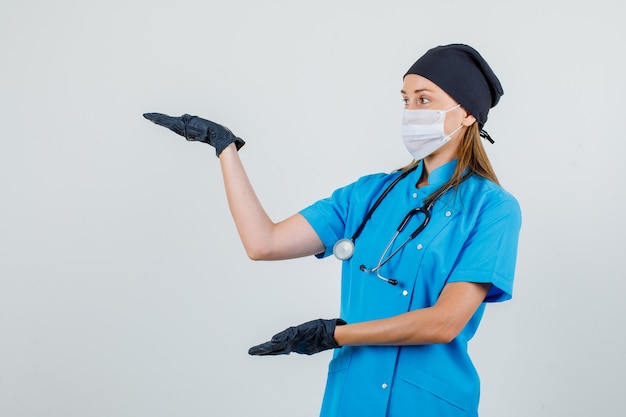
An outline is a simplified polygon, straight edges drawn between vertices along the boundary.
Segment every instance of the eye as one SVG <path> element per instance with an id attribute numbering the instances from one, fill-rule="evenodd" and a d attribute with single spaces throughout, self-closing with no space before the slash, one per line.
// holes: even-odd
<path id="1" fill-rule="evenodd" d="M 402 100 L 405 106 L 408 106 L 410 102 L 411 101 L 407 98 L 403 98 Z"/>
<path id="2" fill-rule="evenodd" d="M 428 98 L 424 97 L 420 97 L 419 102 L 422 104 L 429 104 L 430 102 L 430 100 Z"/>

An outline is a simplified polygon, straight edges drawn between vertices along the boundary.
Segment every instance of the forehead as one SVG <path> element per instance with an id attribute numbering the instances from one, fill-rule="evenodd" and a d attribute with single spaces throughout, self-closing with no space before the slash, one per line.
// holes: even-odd
<path id="1" fill-rule="evenodd" d="M 438 94 L 445 94 L 445 92 L 433 82 L 422 76 L 415 74 L 409 74 L 404 77 L 403 84 L 402 93 L 411 94 L 416 92 L 427 91 Z"/>

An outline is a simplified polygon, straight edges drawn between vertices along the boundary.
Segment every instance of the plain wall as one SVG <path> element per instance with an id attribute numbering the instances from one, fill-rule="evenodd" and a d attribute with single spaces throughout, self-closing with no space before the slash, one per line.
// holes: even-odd
<path id="1" fill-rule="evenodd" d="M 248 142 L 240 152 L 259 197 L 273 220 L 280 220 L 366 173 L 390 171 L 411 160 L 400 139 L 402 75 L 415 59 L 435 45 L 459 42 L 477 47 L 498 75 L 506 92 L 485 126 L 497 143 L 485 145 L 502 184 L 520 200 L 523 216 L 514 298 L 509 302 L 490 306 L 470 349 L 482 380 L 481 417 L 626 415 L 623 397 L 626 345 L 623 295 L 626 288 L 621 262 L 624 255 L 623 128 L 626 30 L 618 2 L 527 1 L 523 2 L 481 1 L 228 1 L 32 1 L 2 0 L 0 14 L 0 417 L 198 416 L 317 416 L 331 352 L 311 356 L 249 357 L 246 350 L 289 325 L 338 314 L 340 262 L 310 258 L 278 262 L 253 262 L 246 258 L 227 208 L 218 161 L 211 147 L 186 140 L 143 119 L 142 113 L 196 114 L 224 124 Z"/>

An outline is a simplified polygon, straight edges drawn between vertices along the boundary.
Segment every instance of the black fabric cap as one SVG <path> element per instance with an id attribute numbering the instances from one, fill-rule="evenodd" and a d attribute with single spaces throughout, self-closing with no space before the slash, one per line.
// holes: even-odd
<path id="1" fill-rule="evenodd" d="M 489 109 L 495 106 L 503 94 L 503 90 L 498 78 L 481 55 L 470 46 L 462 44 L 452 44 L 433 48 L 428 51 L 412 65 L 405 75 L 416 74 L 424 77 L 436 84 L 457 101 L 472 115 L 476 118 L 481 128 L 486 124 Z"/>

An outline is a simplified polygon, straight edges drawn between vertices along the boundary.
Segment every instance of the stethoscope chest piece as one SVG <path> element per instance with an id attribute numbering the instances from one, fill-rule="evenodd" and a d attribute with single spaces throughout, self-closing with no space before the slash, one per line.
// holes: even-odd
<path id="1" fill-rule="evenodd" d="M 333 249 L 333 253 L 336 258 L 340 260 L 347 260 L 351 258 L 354 252 L 354 243 L 352 239 L 343 238 L 339 240 L 334 244 Z"/>

